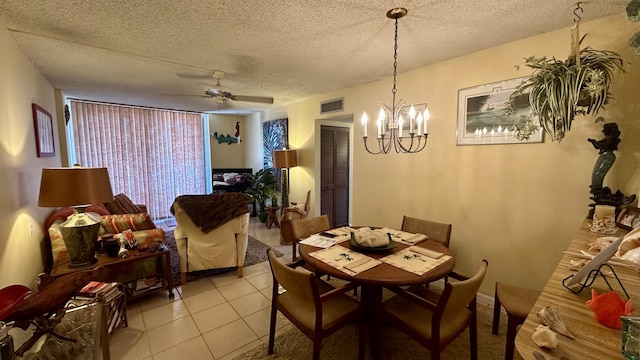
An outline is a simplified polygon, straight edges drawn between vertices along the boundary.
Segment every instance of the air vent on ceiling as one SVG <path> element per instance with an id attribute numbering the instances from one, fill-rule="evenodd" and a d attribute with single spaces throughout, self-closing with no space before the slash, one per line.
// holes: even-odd
<path id="1" fill-rule="evenodd" d="M 344 110 L 343 103 L 343 98 L 339 98 L 341 99 L 337 99 L 326 101 L 321 103 L 321 114 L 323 114 L 331 112 L 343 111 Z"/>

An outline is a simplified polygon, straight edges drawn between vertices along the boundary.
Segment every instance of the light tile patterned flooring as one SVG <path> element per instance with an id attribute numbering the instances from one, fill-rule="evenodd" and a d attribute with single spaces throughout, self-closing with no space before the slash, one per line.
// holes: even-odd
<path id="1" fill-rule="evenodd" d="M 162 360 L 166 359 L 229 360 L 268 340 L 272 280 L 268 261 L 244 268 L 244 278 L 238 278 L 235 272 L 202 279 L 174 288 L 174 300 L 168 299 L 166 291 L 159 291 L 143 300 L 127 305 L 128 327 L 117 329 L 110 337 L 111 360 Z M 255 218 L 251 218 L 249 234 L 283 253 L 282 261 L 291 261 L 291 245 L 283 246 L 279 244 L 279 228 L 268 229 Z M 282 332 L 292 326 L 284 317 L 278 314 L 278 332 Z M 173 230 L 161 224 L 168 232 Z"/>

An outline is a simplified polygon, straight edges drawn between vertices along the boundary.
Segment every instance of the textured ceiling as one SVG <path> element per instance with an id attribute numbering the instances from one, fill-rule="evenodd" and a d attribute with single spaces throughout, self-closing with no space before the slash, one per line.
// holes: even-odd
<path id="1" fill-rule="evenodd" d="M 574 18 L 575 0 L 416 0 L 412 1 L 366 0 L 325 0 L 321 1 L 209 0 L 172 1 L 168 0 L 0 0 L 0 26 L 6 27 L 23 50 L 55 88 L 62 89 L 67 96 L 85 99 L 192 111 L 242 113 L 298 102 L 306 98 L 374 81 L 392 75 L 394 23 L 384 15 L 394 6 L 405 6 L 410 13 L 399 21 L 398 71 L 402 72 L 538 34 L 570 26 Z M 276 102 L 272 105 L 227 100 L 219 107 L 214 99 L 200 97 L 206 88 L 216 84 L 210 72 L 215 69 L 226 71 L 222 84 L 234 95 L 274 96 Z M 628 0 L 595 0 L 582 3 L 584 21 L 624 12 Z"/>

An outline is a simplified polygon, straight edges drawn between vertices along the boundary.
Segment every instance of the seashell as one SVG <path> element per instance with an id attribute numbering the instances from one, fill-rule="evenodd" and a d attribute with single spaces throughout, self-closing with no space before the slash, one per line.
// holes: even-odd
<path id="1" fill-rule="evenodd" d="M 544 325 L 538 325 L 535 332 L 533 333 L 531 337 L 534 342 L 537 346 L 546 348 L 551 350 L 555 350 L 557 346 L 558 342 L 557 338 L 556 333 L 549 329 L 549 327 Z"/>
<path id="2" fill-rule="evenodd" d="M 624 238 L 617 251 L 615 255 L 621 258 L 626 252 L 635 248 L 640 247 L 640 228 L 633 230 L 624 236 Z"/>
<path id="3" fill-rule="evenodd" d="M 634 248 L 626 251 L 620 258 L 640 266 L 640 247 L 637 248 Z"/>
<path id="4" fill-rule="evenodd" d="M 549 326 L 550 329 L 565 336 L 569 338 L 574 339 L 574 335 L 567 329 L 566 325 L 560 316 L 556 307 L 546 306 L 537 313 L 538 317 L 543 324 Z"/>

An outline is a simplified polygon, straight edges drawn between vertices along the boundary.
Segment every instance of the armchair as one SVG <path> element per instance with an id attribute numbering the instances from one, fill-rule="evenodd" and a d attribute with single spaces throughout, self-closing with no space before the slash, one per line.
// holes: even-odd
<path id="1" fill-rule="evenodd" d="M 292 243 L 291 237 L 292 237 L 291 231 L 291 227 L 290 222 L 293 220 L 306 219 L 309 212 L 310 206 L 310 198 L 311 190 L 309 190 L 306 196 L 306 200 L 304 204 L 290 203 L 295 206 L 290 206 L 283 209 L 282 215 L 280 219 L 281 238 L 280 243 L 284 245 Z"/>
<path id="2" fill-rule="evenodd" d="M 186 283 L 186 273 L 196 271 L 211 269 L 237 267 L 238 278 L 242 276 L 248 241 L 249 208 L 247 204 L 252 200 L 248 195 L 240 193 L 219 193 L 208 195 L 192 195 L 178 197 L 171 207 L 176 219 L 174 234 L 180 261 L 181 284 Z M 207 224 L 203 225 L 193 213 L 189 214 L 185 209 L 194 201 L 204 203 L 209 202 L 210 206 L 204 215 L 209 215 L 218 219 L 219 224 L 211 229 Z M 187 199 L 189 201 L 179 201 Z"/>

